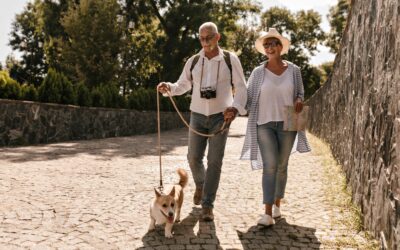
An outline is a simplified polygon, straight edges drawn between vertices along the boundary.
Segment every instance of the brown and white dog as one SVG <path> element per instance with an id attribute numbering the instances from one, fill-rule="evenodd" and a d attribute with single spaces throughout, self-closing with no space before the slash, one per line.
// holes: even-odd
<path id="1" fill-rule="evenodd" d="M 148 231 L 154 230 L 156 224 L 165 224 L 165 238 L 172 238 L 172 229 L 174 221 L 179 222 L 180 220 L 180 214 L 184 196 L 183 189 L 188 183 L 188 176 L 186 171 L 180 168 L 176 171 L 180 177 L 179 183 L 168 187 L 164 187 L 165 193 L 160 193 L 156 188 L 155 191 L 156 197 L 152 202 L 150 208 L 150 217 L 151 219 Z"/>

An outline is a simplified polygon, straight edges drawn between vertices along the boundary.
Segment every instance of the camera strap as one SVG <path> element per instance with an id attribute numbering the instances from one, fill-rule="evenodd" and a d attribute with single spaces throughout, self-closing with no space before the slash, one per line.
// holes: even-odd
<path id="1" fill-rule="evenodd" d="M 231 62 L 230 53 L 229 51 L 223 50 L 223 56 L 224 60 L 228 67 L 230 71 L 230 83 L 233 91 L 233 89 L 234 89 L 232 73 L 232 66 Z M 192 63 L 191 64 L 190 71 L 192 83 L 193 85 L 193 77 L 192 72 L 198 61 L 200 57 L 200 54 L 196 54 L 193 59 Z"/>
<path id="2" fill-rule="evenodd" d="M 202 64 L 201 74 L 200 85 L 199 83 L 200 87 L 200 92 L 202 88 L 203 79 L 202 81 L 203 77 L 203 73 L 204 63 L 204 59 L 203 57 Z M 218 61 L 217 75 L 216 80 L 216 84 L 218 84 L 219 77 L 220 61 Z M 216 89 L 216 86 L 215 87 Z"/>

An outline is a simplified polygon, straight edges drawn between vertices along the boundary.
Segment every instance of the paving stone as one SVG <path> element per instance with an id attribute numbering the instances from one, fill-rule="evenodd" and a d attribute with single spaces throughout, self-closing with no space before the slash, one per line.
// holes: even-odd
<path id="1" fill-rule="evenodd" d="M 183 168 L 189 173 L 189 183 L 185 190 L 185 200 L 182 208 L 181 221 L 173 226 L 174 239 L 164 239 L 164 225 L 159 225 L 153 232 L 147 232 L 149 221 L 149 205 L 154 196 L 154 189 L 159 183 L 159 160 L 156 148 L 157 134 L 41 145 L 30 147 L 0 148 L 0 249 L 20 249 L 24 247 L 34 249 L 222 249 L 297 249 L 339 248 L 323 243 L 326 239 L 331 241 L 343 235 L 352 235 L 359 241 L 357 232 L 350 231 L 345 226 L 332 223 L 339 210 L 325 201 L 323 192 L 324 180 L 320 157 L 311 153 L 291 155 L 286 196 L 282 203 L 282 216 L 274 227 L 266 229 L 255 225 L 263 212 L 261 181 L 263 171 L 252 171 L 249 162 L 238 160 L 243 142 L 247 119 L 239 116 L 233 123 L 229 134 L 219 188 L 214 210 L 215 221 L 206 223 L 200 220 L 201 208 L 192 204 L 192 196 L 195 188 L 189 167 L 186 160 L 187 148 L 187 129 L 181 129 L 163 132 L 161 137 L 163 149 L 163 175 L 165 184 L 176 183 L 178 178 L 175 172 L 177 167 Z"/>

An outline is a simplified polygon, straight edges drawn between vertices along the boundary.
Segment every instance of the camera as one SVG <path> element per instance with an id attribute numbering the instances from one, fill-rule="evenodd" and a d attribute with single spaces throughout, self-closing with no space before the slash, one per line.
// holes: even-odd
<path id="1" fill-rule="evenodd" d="M 212 87 L 206 87 L 208 88 L 203 88 L 200 90 L 200 94 L 201 98 L 209 99 L 214 98 L 216 98 L 216 90 L 211 88 Z"/>

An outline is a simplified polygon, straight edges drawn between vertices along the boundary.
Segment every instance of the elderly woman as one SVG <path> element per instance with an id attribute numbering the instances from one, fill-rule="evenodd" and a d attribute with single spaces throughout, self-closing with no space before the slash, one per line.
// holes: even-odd
<path id="1" fill-rule="evenodd" d="M 248 82 L 248 93 L 247 108 L 249 115 L 245 140 L 242 152 L 241 159 L 251 160 L 252 169 L 263 169 L 262 181 L 263 197 L 263 202 L 265 205 L 265 213 L 258 222 L 259 225 L 268 226 L 275 224 L 274 218 L 281 217 L 280 202 L 284 196 L 287 179 L 287 170 L 289 158 L 297 135 L 297 151 L 302 152 L 308 152 L 310 149 L 304 131 L 287 131 L 283 130 L 284 110 L 285 106 L 294 106 L 295 112 L 301 112 L 303 108 L 304 89 L 300 69 L 299 67 L 288 61 L 283 60 L 281 56 L 288 52 L 290 43 L 288 39 L 284 37 L 274 28 L 270 28 L 268 32 L 263 32 L 260 37 L 256 40 L 255 45 L 257 51 L 267 56 L 267 61 L 253 70 Z"/>

